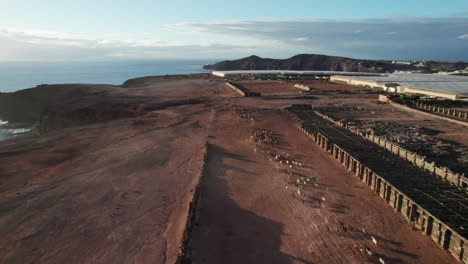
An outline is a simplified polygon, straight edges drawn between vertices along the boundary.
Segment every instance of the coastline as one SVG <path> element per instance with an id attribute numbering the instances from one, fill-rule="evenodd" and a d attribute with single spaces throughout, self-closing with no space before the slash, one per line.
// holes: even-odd
<path id="1" fill-rule="evenodd" d="M 125 61 L 105 61 L 83 62 L 78 61 L 72 62 L 56 62 L 52 61 L 46 62 L 0 62 L 0 93 L 5 92 L 13 92 L 43 84 L 90 83 L 101 83 L 115 85 L 119 85 L 127 80 L 144 76 L 157 76 L 181 74 L 204 73 L 208 73 L 212 70 L 203 69 L 204 65 L 214 61 L 206 58 L 205 60 L 161 60 L 157 61 L 149 60 Z"/>
<path id="2" fill-rule="evenodd" d="M 140 115 L 144 110 L 138 108 L 139 103 L 156 99 L 149 96 L 142 97 L 134 96 L 129 98 L 127 87 L 131 85 L 153 81 L 192 79 L 208 79 L 212 76 L 207 73 L 191 73 L 187 74 L 161 75 L 128 79 L 119 85 L 99 84 L 45 84 L 34 87 L 6 93 L 0 93 L 0 142 L 17 138 L 22 138 L 37 135 L 54 130 L 76 126 L 90 124 L 122 118 L 134 117 Z"/>
<path id="3" fill-rule="evenodd" d="M 17 116 L 23 115 L 15 112 L 25 111 L 27 112 L 42 111 L 44 107 L 33 107 L 45 100 L 36 98 L 25 103 L 23 97 L 16 109 L 9 109 L 5 115 L 5 104 L 12 103 L 8 99 L 2 101 L 1 97 L 13 96 L 15 100 L 21 96 L 14 93 L 20 93 L 24 96 L 29 96 L 30 90 L 34 93 L 36 88 L 46 88 L 55 87 L 59 85 L 65 89 L 77 85 L 94 86 L 93 82 L 98 86 L 123 86 L 127 81 L 144 76 L 153 76 L 157 77 L 170 76 L 181 74 L 189 74 L 209 73 L 212 71 L 201 68 L 213 60 L 188 60 L 150 61 L 143 60 L 139 61 L 124 61 L 108 62 L 104 61 L 88 62 L 0 62 L 0 142 L 11 139 L 27 137 L 38 134 L 38 130 L 39 112 L 31 113 L 29 117 L 18 120 Z M 46 104 L 54 104 L 53 99 Z"/>
<path id="4" fill-rule="evenodd" d="M 37 124 L 19 123 L 9 123 L 8 121 L 0 120 L 0 142 L 12 139 L 28 137 L 38 134 L 37 129 Z"/>

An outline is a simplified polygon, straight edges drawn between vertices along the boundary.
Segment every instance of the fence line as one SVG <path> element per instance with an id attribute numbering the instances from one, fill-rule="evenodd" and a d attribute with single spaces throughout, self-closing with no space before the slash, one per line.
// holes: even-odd
<path id="1" fill-rule="evenodd" d="M 414 102 L 416 103 L 411 103 L 418 108 L 429 111 L 455 117 L 468 120 L 468 111 L 456 110 L 449 108 L 438 106 L 434 104 L 430 104 L 421 102 Z"/>

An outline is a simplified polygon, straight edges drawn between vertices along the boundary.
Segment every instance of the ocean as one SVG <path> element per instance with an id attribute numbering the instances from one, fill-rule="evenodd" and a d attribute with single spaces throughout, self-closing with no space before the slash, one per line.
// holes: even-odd
<path id="1" fill-rule="evenodd" d="M 172 74 L 204 73 L 212 71 L 202 69 L 203 65 L 217 62 L 214 60 L 192 60 L 188 61 L 182 60 L 164 60 L 159 61 L 129 61 L 95 62 L 0 62 L 0 92 L 12 92 L 23 89 L 34 87 L 40 84 L 86 83 L 101 84 L 110 84 L 119 85 L 129 79 L 138 77 L 159 75 Z"/>
<path id="2" fill-rule="evenodd" d="M 155 61 L 151 60 L 144 60 L 140 61 L 122 61 L 78 62 L 0 62 L 0 92 L 14 92 L 22 89 L 31 88 L 41 84 L 87 83 L 98 84 L 108 84 L 119 85 L 128 79 L 146 76 L 173 74 L 206 73 L 211 72 L 210 70 L 203 70 L 203 65 L 216 62 L 216 60 L 161 60 Z M 33 133 L 35 124 L 16 124 L 0 119 L 0 141 L 21 137 L 28 136 Z"/>

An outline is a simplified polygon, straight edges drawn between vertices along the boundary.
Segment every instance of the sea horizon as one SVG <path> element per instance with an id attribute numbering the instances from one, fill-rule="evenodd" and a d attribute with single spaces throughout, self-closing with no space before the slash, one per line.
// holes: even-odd
<path id="1" fill-rule="evenodd" d="M 24 89 L 32 88 L 42 84 L 57 84 L 78 83 L 119 85 L 129 79 L 147 76 L 200 73 L 209 73 L 211 70 L 202 69 L 204 65 L 216 62 L 218 60 L 208 59 L 186 60 L 146 60 L 141 60 L 96 61 L 6 61 L 0 62 L 0 92 L 13 92 Z"/>

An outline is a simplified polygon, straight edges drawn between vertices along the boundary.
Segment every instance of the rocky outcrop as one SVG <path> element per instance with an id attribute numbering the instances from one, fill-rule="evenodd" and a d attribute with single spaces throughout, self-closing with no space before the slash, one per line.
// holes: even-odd
<path id="1" fill-rule="evenodd" d="M 27 89 L 12 93 L 4 93 L 0 94 L 0 119 L 7 120 L 12 123 L 39 123 L 40 132 L 45 132 L 58 129 L 106 121 L 121 118 L 131 117 L 138 114 L 137 108 L 140 103 L 148 101 L 138 97 L 130 97 L 125 93 L 125 89 L 116 86 L 106 85 L 69 84 L 67 85 L 41 85 L 35 88 Z"/>
<path id="2" fill-rule="evenodd" d="M 254 55 L 238 60 L 223 61 L 215 64 L 203 66 L 206 69 L 227 71 L 228 70 L 323 70 L 334 71 L 357 72 L 373 72 L 377 73 L 388 72 L 392 72 L 396 70 L 419 70 L 427 72 L 436 71 L 444 71 L 463 70 L 468 64 L 463 62 L 412 62 L 407 64 L 393 63 L 392 61 L 376 60 L 365 60 L 342 57 L 311 54 L 300 54 L 287 59 L 278 59 L 262 58 Z"/>
<path id="3" fill-rule="evenodd" d="M 0 120 L 6 120 L 12 123 L 23 123 L 38 124 L 39 132 L 43 133 L 64 128 L 91 124 L 118 119 L 140 116 L 150 112 L 177 106 L 199 104 L 207 102 L 207 98 L 203 97 L 193 98 L 186 98 L 182 96 L 176 98 L 147 95 L 141 95 L 132 89 L 142 89 L 145 85 L 152 84 L 169 79 L 181 79 L 182 74 L 173 76 L 163 76 L 145 77 L 127 80 L 122 86 L 105 85 L 83 84 L 41 85 L 34 88 L 22 90 L 12 93 L 0 93 Z M 183 76 L 185 79 L 191 76 L 195 79 L 209 78 L 208 74 L 199 74 Z"/>
<path id="4" fill-rule="evenodd" d="M 40 118 L 39 125 L 39 129 L 41 133 L 69 127 L 84 125 L 124 118 L 133 117 L 139 115 L 131 103 L 108 102 L 104 101 L 105 102 L 100 102 L 87 106 L 64 109 L 64 105 L 58 104 L 49 107 L 44 110 Z"/>
<path id="5" fill-rule="evenodd" d="M 24 123 L 33 123 L 38 121 L 43 111 L 52 104 L 68 104 L 79 101 L 83 98 L 95 95 L 105 95 L 105 88 L 109 88 L 111 86 L 97 85 L 71 85 L 40 85 L 34 88 L 26 89 L 11 93 L 0 93 L 0 119 L 7 120 L 11 122 Z"/>

